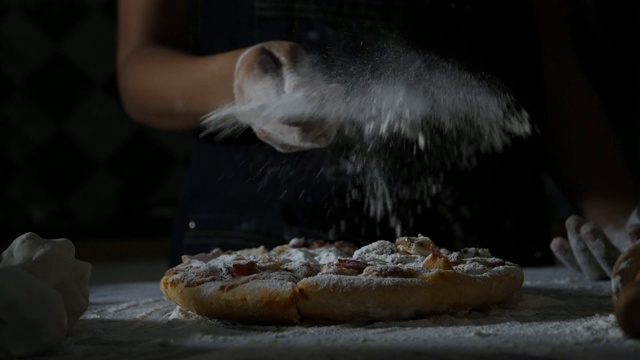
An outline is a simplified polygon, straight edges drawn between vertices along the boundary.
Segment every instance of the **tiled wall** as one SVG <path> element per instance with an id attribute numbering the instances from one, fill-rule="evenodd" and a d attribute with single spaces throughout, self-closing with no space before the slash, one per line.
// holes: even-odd
<path id="1" fill-rule="evenodd" d="M 167 236 L 178 190 L 188 161 L 190 135 L 157 131 L 140 126 L 131 121 L 122 110 L 117 93 L 114 68 L 116 1 L 2 0 L 0 5 L 0 138 L 0 240 L 6 241 L 25 231 L 34 231 L 50 237 L 62 236 L 79 238 L 129 237 L 141 235 Z"/>

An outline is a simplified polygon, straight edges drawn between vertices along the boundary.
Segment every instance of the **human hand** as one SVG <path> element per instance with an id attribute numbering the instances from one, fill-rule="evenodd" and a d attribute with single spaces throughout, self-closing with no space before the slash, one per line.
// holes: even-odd
<path id="1" fill-rule="evenodd" d="M 309 116 L 301 117 L 297 116 L 293 117 L 273 111 L 270 105 L 278 101 L 282 102 L 284 97 L 292 97 L 292 101 L 298 101 L 300 97 L 314 97 L 337 98 L 342 92 L 342 88 L 336 84 L 327 84 L 312 70 L 310 61 L 304 50 L 295 43 L 279 41 L 257 44 L 244 52 L 237 61 L 234 77 L 234 93 L 237 105 L 249 105 L 233 113 L 238 121 L 251 127 L 258 138 L 282 152 L 291 152 L 324 147 L 331 143 L 338 130 L 337 124 L 326 119 Z M 305 105 L 305 100 L 299 102 Z"/>
<path id="2" fill-rule="evenodd" d="M 582 273 L 592 280 L 599 280 L 611 277 L 613 267 L 620 254 L 634 243 L 640 239 L 640 205 L 632 213 L 626 223 L 616 226 L 600 227 L 597 223 L 587 221 L 576 215 L 569 217 L 566 222 L 567 238 L 561 237 L 554 238 L 550 245 L 551 250 L 559 261 L 566 266 Z"/>

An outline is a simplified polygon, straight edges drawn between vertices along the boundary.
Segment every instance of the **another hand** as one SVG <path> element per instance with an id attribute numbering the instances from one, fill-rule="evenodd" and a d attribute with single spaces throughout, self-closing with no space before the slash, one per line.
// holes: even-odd
<path id="1" fill-rule="evenodd" d="M 274 111 L 266 112 L 270 103 L 281 101 L 284 96 L 314 96 L 318 94 L 333 96 L 338 96 L 341 92 L 341 86 L 325 83 L 312 71 L 310 61 L 304 50 L 294 42 L 273 41 L 256 45 L 247 50 L 239 59 L 236 66 L 234 82 L 235 103 L 241 105 L 248 104 L 248 111 L 234 113 L 240 122 L 251 127 L 258 138 L 282 152 L 290 152 L 324 147 L 331 143 L 337 132 L 339 126 L 321 118 L 295 118 L 274 116 Z"/>
<path id="2" fill-rule="evenodd" d="M 640 205 L 632 213 L 626 223 L 618 226 L 601 227 L 593 222 L 589 222 L 576 215 L 569 217 L 566 222 L 567 238 L 559 237 L 553 239 L 550 246 L 556 258 L 566 266 L 582 273 L 592 280 L 611 278 L 612 269 L 621 252 L 625 250 L 632 244 L 640 239 Z"/>

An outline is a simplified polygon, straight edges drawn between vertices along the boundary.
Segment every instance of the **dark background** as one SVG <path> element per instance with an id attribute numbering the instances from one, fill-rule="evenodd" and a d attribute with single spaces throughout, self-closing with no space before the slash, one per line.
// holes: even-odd
<path id="1" fill-rule="evenodd" d="M 77 243 L 92 242 L 102 244 L 95 252 L 108 255 L 115 253 L 104 246 L 125 239 L 133 239 L 144 246 L 134 248 L 141 252 L 164 252 L 170 228 L 177 194 L 189 160 L 189 134 L 158 131 L 134 123 L 123 111 L 119 102 L 114 65 L 115 50 L 116 0 L 52 1 L 0 0 L 0 242 L 7 243 L 26 231 L 34 231 L 45 237 L 68 237 Z M 575 1 L 571 3 L 573 30 L 582 62 L 604 100 L 616 128 L 624 142 L 626 152 L 635 168 L 639 168 L 640 102 L 639 80 L 640 60 L 635 52 L 640 32 L 640 8 L 637 1 L 610 1 Z"/>
<path id="2" fill-rule="evenodd" d="M 97 239 L 147 238 L 168 237 L 176 196 L 189 160 L 189 134 L 163 132 L 138 125 L 126 116 L 119 102 L 114 64 L 116 19 L 116 1 L 2 1 L 0 7 L 0 85 L 3 94 L 0 101 L 0 240 L 9 241 L 29 230 L 46 237 L 65 237 L 78 241 Z"/>

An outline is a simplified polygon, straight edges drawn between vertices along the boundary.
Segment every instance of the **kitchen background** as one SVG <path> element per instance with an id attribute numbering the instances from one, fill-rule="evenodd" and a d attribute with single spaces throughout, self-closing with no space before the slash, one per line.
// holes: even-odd
<path id="1" fill-rule="evenodd" d="M 0 174 L 0 243 L 3 247 L 23 232 L 34 231 L 46 238 L 65 237 L 73 239 L 80 252 L 95 257 L 126 253 L 130 256 L 164 256 L 177 194 L 189 160 L 190 134 L 159 131 L 136 124 L 124 113 L 119 102 L 114 65 L 115 50 L 116 0 L 0 0 Z M 572 19 L 583 65 L 596 85 L 624 142 L 627 154 L 635 167 L 640 169 L 640 86 L 640 60 L 635 50 L 640 32 L 640 7 L 637 1 L 573 1 Z"/>
<path id="2" fill-rule="evenodd" d="M 0 1 L 0 82 L 3 94 L 0 100 L 0 239 L 10 241 L 23 232 L 34 231 L 44 237 L 66 237 L 76 241 L 111 239 L 138 239 L 142 241 L 166 237 L 169 231 L 177 192 L 189 158 L 189 134 L 164 132 L 138 125 L 126 116 L 119 102 L 114 64 L 116 19 L 116 1 Z M 157 240 L 148 249 L 157 251 Z"/>

